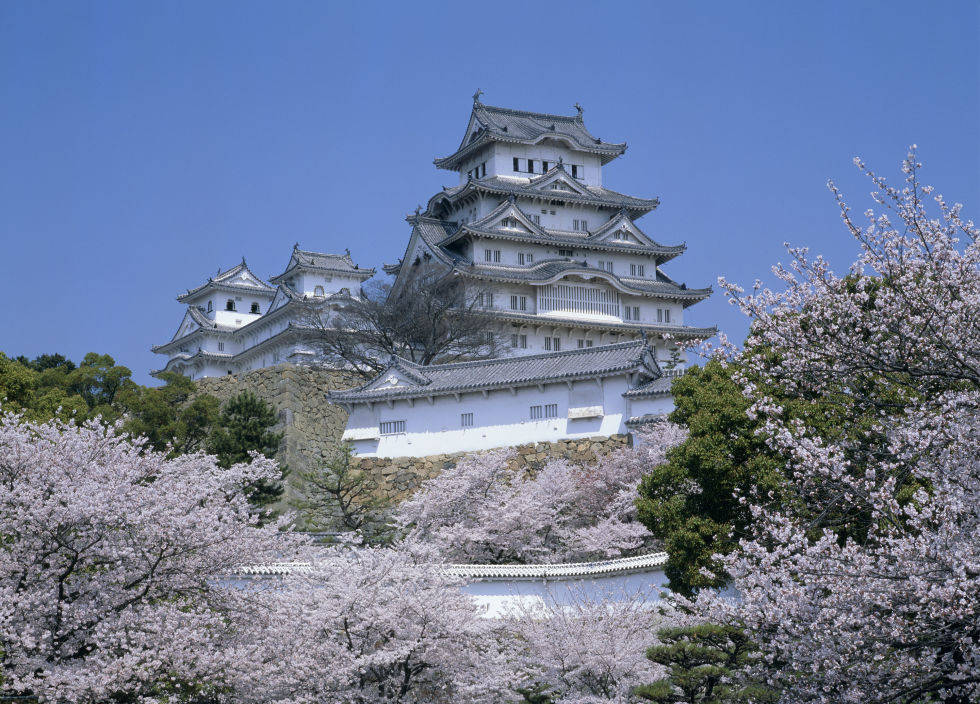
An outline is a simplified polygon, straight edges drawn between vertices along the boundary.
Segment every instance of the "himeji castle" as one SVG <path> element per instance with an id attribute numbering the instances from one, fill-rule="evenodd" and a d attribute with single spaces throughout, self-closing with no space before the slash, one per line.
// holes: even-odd
<path id="1" fill-rule="evenodd" d="M 362 269 L 352 261 L 349 252 L 342 255 L 301 250 L 296 244 L 284 271 L 266 282 L 252 272 L 243 257 L 241 264 L 215 274 L 204 283 L 177 296 L 177 301 L 187 305 L 183 318 L 170 342 L 152 347 L 153 352 L 168 356 L 167 364 L 153 375 L 172 370 L 194 379 L 231 374 L 282 363 L 305 364 L 316 362 L 319 352 L 315 343 L 317 332 L 308 322 L 311 308 L 318 310 L 342 305 L 352 297 L 359 295 L 361 284 L 375 274 L 375 269 Z"/>
<path id="2" fill-rule="evenodd" d="M 666 375 L 679 372 L 685 359 L 676 342 L 713 336 L 715 328 L 685 326 L 684 310 L 711 295 L 711 288 L 690 288 L 666 275 L 660 267 L 685 251 L 685 244 L 663 245 L 641 229 L 635 221 L 658 207 L 658 199 L 628 196 L 603 187 L 603 168 L 626 151 L 625 143 L 606 142 L 586 129 L 580 105 L 575 115 L 554 115 L 485 105 L 478 90 L 462 140 L 455 152 L 434 162 L 437 167 L 459 173 L 459 182 L 431 196 L 426 207 L 407 217 L 413 229 L 403 258 L 383 269 L 396 277 L 395 292 L 421 266 L 432 264 L 448 267 L 478 292 L 479 304 L 494 316 L 501 340 L 510 355 L 536 354 L 617 343 L 647 336 Z"/>

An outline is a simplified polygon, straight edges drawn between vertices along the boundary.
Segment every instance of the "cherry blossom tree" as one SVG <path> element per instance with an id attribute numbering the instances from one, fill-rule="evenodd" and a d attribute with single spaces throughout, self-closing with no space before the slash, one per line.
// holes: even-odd
<path id="1" fill-rule="evenodd" d="M 89 421 L 80 426 L 59 421 L 33 423 L 7 412 L 0 419 L 0 692 L 33 695 L 49 701 L 102 702 L 120 696 L 149 700 L 186 701 L 223 692 L 228 661 L 214 643 L 226 637 L 231 604 L 226 591 L 215 585 L 215 576 L 234 570 L 244 560 L 267 560 L 292 548 L 274 527 L 260 528 L 241 486 L 278 476 L 274 463 L 262 457 L 222 470 L 206 455 L 192 454 L 169 459 L 119 434 L 118 428 Z"/>
<path id="2" fill-rule="evenodd" d="M 665 674 L 664 669 L 644 656 L 647 649 L 657 644 L 656 632 L 666 618 L 649 599 L 650 594 L 641 591 L 614 599 L 591 598 L 583 594 L 574 594 L 571 602 L 548 598 L 543 604 L 515 606 L 508 625 L 518 637 L 513 656 L 520 671 L 529 684 L 524 689 L 547 697 L 552 704 L 583 704 L 603 702 L 619 702 L 623 704 L 641 701 L 633 693 L 635 688 Z"/>
<path id="3" fill-rule="evenodd" d="M 431 550 L 403 544 L 399 550 L 384 548 L 335 549 L 316 556 L 311 571 L 271 586 L 242 590 L 239 614 L 248 620 L 244 630 L 253 629 L 254 636 L 241 638 L 234 661 L 249 664 L 235 685 L 244 702 L 329 702 L 360 704 L 388 702 L 500 702 L 516 696 L 510 686 L 516 678 L 504 647 L 507 639 L 497 634 L 498 624 L 482 617 L 482 611 L 459 589 L 460 579 L 447 575 Z"/>
<path id="4" fill-rule="evenodd" d="M 748 382 L 744 389 L 769 445 L 786 456 L 794 498 L 779 511 L 755 509 L 754 532 L 724 564 L 741 598 L 733 601 L 702 593 L 703 614 L 751 629 L 764 655 L 757 671 L 789 701 L 968 702 L 980 700 L 980 349 L 980 246 L 977 228 L 940 196 L 934 196 L 936 216 L 926 207 L 933 189 L 920 185 L 914 151 L 905 162 L 906 183 L 898 189 L 865 168 L 876 187 L 873 197 L 885 213 L 867 212 L 868 225 L 858 226 L 833 183 L 845 222 L 862 253 L 846 275 L 835 275 L 825 261 L 794 249 L 791 269 L 774 269 L 785 288 L 777 292 L 757 287 L 750 295 L 728 284 L 729 295 L 753 320 L 745 358 L 757 377 L 789 397 L 810 398 L 838 414 L 837 432 L 817 432 L 803 420 L 787 421 L 780 404 Z"/>
<path id="5" fill-rule="evenodd" d="M 426 482 L 420 490 L 397 508 L 394 521 L 414 539 L 435 545 L 446 560 L 464 562 L 552 562 L 625 556 L 649 544 L 650 534 L 636 519 L 635 499 L 641 475 L 664 460 L 666 449 L 682 441 L 685 432 L 673 424 L 661 423 L 652 428 L 638 446 L 614 452 L 592 465 L 579 465 L 556 459 L 530 475 L 514 469 L 514 452 L 501 450 L 469 456 L 437 477 Z"/>

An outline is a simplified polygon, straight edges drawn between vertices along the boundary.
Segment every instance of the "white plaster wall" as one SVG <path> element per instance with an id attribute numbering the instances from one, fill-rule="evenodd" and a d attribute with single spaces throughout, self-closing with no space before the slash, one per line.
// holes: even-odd
<path id="1" fill-rule="evenodd" d="M 516 609 L 540 609 L 549 604 L 560 606 L 571 606 L 584 601 L 625 601 L 642 594 L 649 603 L 656 603 L 668 592 L 666 585 L 668 581 L 662 569 L 654 569 L 647 572 L 604 577 L 552 580 L 493 580 L 473 581 L 461 587 L 461 591 L 470 596 L 484 609 L 484 617 L 500 619 Z"/>
<path id="2" fill-rule="evenodd" d="M 572 164 L 581 165 L 585 174 L 578 180 L 587 185 L 602 186 L 602 171 L 601 162 L 598 156 L 572 150 L 563 144 L 549 140 L 530 146 L 513 144 L 495 143 L 491 155 L 487 160 L 487 176 L 495 175 L 526 178 L 533 175 L 522 172 L 513 172 L 513 158 L 544 160 L 556 165 L 560 157 L 563 161 L 568 172 Z M 467 169 L 463 169 L 461 182 L 466 182 L 466 170 L 473 167 L 468 165 Z M 540 165 L 539 171 L 532 176 L 541 176 Z"/>
<path id="3" fill-rule="evenodd" d="M 361 405 L 352 413 L 347 428 L 353 434 L 362 436 L 378 429 L 380 422 L 406 420 L 406 433 L 352 441 L 356 455 L 386 457 L 419 456 L 488 449 L 537 442 L 611 435 L 626 432 L 626 403 L 621 394 L 627 389 L 625 377 L 610 377 L 603 381 L 603 417 L 568 420 L 570 390 L 566 384 L 546 384 L 543 391 L 535 387 L 490 392 L 485 398 L 482 393 L 461 394 L 459 401 L 450 396 L 434 398 L 431 404 L 425 399 L 417 399 L 412 406 L 407 400 L 394 401 L 390 409 L 386 403 L 376 404 L 371 410 Z M 557 418 L 530 420 L 530 406 L 550 404 L 558 405 Z M 474 413 L 474 426 L 469 428 L 461 428 L 461 413 Z M 573 383 L 573 389 L 596 387 L 594 380 Z"/>
<path id="4" fill-rule="evenodd" d="M 675 405 L 672 397 L 668 396 L 643 399 L 630 399 L 629 415 L 632 417 L 637 417 L 645 415 L 667 414 L 674 410 Z"/>

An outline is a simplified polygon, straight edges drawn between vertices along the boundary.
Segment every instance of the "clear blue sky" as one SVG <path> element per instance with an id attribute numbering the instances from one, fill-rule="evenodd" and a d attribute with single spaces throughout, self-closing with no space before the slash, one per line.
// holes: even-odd
<path id="1" fill-rule="evenodd" d="M 430 162 L 453 151 L 465 126 L 474 89 L 482 88 L 487 104 L 569 113 L 581 101 L 590 131 L 610 141 L 629 141 L 628 153 L 605 169 L 606 185 L 635 195 L 660 197 L 662 205 L 639 224 L 663 243 L 688 242 L 690 252 L 666 266 L 667 273 L 694 286 L 713 284 L 719 274 L 748 284 L 785 258 L 782 241 L 808 245 L 844 268 L 854 254 L 824 181 L 838 178 L 859 212 L 867 206 L 869 188 L 850 163 L 854 154 L 895 177 L 908 144 L 918 143 L 927 179 L 976 218 L 980 195 L 980 7 L 977 2 L 561 2 L 557 3 L 293 2 L 7 2 L 0 4 L 0 350 L 13 354 L 108 352 L 144 383 L 163 360 L 148 348 L 171 337 L 183 313 L 173 296 L 246 255 L 255 272 L 267 277 L 283 269 L 293 243 L 324 252 L 349 248 L 361 266 L 376 266 L 400 257 L 410 230 L 402 218 L 454 177 Z M 718 294 L 687 312 L 694 324 L 715 324 L 741 340 L 746 324 Z"/>

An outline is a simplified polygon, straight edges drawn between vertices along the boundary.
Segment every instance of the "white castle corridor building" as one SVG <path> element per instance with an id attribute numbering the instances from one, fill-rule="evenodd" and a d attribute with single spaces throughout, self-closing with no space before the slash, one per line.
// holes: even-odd
<path id="1" fill-rule="evenodd" d="M 396 357 L 382 374 L 357 389 L 329 392 L 328 397 L 348 410 L 349 418 L 343 438 L 351 444 L 356 455 L 385 457 L 424 456 L 450 452 L 473 451 L 531 443 L 627 433 L 630 425 L 671 411 L 670 379 L 664 377 L 645 338 L 640 340 L 567 351 L 480 361 L 420 366 Z"/>

